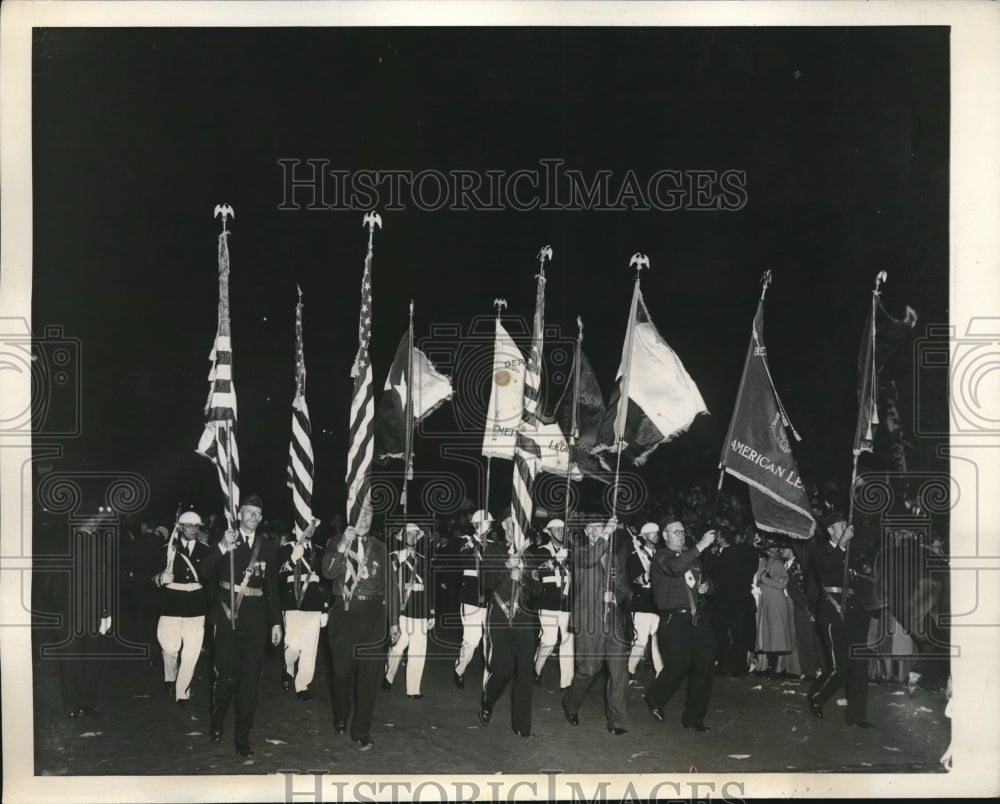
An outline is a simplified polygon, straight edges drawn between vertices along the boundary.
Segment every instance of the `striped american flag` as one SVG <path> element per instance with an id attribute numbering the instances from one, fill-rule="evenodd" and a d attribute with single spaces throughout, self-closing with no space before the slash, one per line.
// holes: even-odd
<path id="1" fill-rule="evenodd" d="M 287 484 L 292 491 L 296 535 L 303 532 L 312 522 L 312 510 L 311 505 L 314 471 L 314 459 L 311 441 L 311 422 L 305 396 L 306 371 L 304 361 L 302 314 L 303 307 L 301 289 L 299 289 L 299 299 L 296 309 L 295 337 L 296 389 L 293 405 Z"/>
<path id="2" fill-rule="evenodd" d="M 371 270 L 373 257 L 372 234 L 379 216 L 366 216 L 365 220 L 369 228 L 369 240 L 363 276 L 359 325 L 359 348 L 350 374 L 354 379 L 354 385 L 350 416 L 349 448 L 347 462 L 347 515 L 349 524 L 357 523 L 361 510 L 370 504 L 369 474 L 374 450 L 374 403 L 372 370 L 369 350 L 372 317 Z"/>
<path id="3" fill-rule="evenodd" d="M 232 373 L 232 352 L 229 307 L 229 280 L 230 268 L 228 244 L 228 232 L 224 229 L 218 240 L 219 291 L 217 335 L 209 358 L 212 364 L 209 376 L 209 393 L 205 408 L 205 426 L 196 451 L 215 462 L 225 502 L 225 511 L 230 522 L 235 522 L 239 503 L 239 461 L 236 437 L 237 405 Z"/>
<path id="4" fill-rule="evenodd" d="M 532 343 L 524 377 L 522 420 L 518 428 L 515 445 L 511 511 L 514 530 L 514 550 L 520 554 L 527 544 L 529 528 L 533 511 L 532 495 L 534 480 L 539 470 L 541 459 L 540 447 L 532 436 L 540 422 L 538 409 L 541 390 L 541 365 L 544 329 L 544 295 L 545 277 L 543 272 L 538 275 Z"/>

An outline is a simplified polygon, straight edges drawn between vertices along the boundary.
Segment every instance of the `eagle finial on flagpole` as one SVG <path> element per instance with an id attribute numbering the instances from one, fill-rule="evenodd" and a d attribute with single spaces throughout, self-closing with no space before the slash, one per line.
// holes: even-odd
<path id="1" fill-rule="evenodd" d="M 881 287 L 887 282 L 887 278 L 888 276 L 886 270 L 882 270 L 876 275 L 875 282 L 875 286 L 874 291 L 875 295 L 880 295 L 881 291 Z"/>
<path id="2" fill-rule="evenodd" d="M 762 288 L 761 295 L 761 301 L 763 301 L 767 291 L 772 281 L 772 273 L 771 269 L 766 269 L 762 275 L 760 280 Z"/>
<path id="3" fill-rule="evenodd" d="M 373 211 L 365 214 L 363 218 L 363 225 L 369 228 L 369 238 L 368 245 L 369 251 L 372 247 L 373 241 L 373 232 L 376 227 L 382 228 L 382 220 L 379 214 Z"/>
<path id="4" fill-rule="evenodd" d="M 501 312 L 507 308 L 508 304 L 505 298 L 501 297 L 496 297 L 493 302 L 493 306 L 497 309 L 497 316 L 499 319 Z"/>
<path id="5" fill-rule="evenodd" d="M 540 277 L 544 279 L 545 277 L 545 262 L 547 258 L 550 262 L 553 258 L 553 251 L 550 245 L 547 245 L 541 249 L 538 254 L 538 258 L 540 263 Z"/>
<path id="6" fill-rule="evenodd" d="M 214 213 L 213 217 L 222 217 L 222 234 L 228 234 L 229 232 L 227 228 L 227 218 L 235 218 L 235 213 L 231 205 L 227 204 L 217 204 L 214 209 Z"/>
<path id="7" fill-rule="evenodd" d="M 650 262 L 648 256 L 638 252 L 631 256 L 629 267 L 636 269 L 636 280 L 638 283 L 641 270 L 650 268 Z"/>

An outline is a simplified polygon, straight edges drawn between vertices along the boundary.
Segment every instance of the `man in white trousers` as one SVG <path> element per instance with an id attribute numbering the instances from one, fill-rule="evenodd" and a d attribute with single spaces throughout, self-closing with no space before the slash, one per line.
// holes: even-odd
<path id="1" fill-rule="evenodd" d="M 427 634 L 434 624 L 435 611 L 428 591 L 430 587 L 430 566 L 428 554 L 418 552 L 418 545 L 424 533 L 416 524 L 409 523 L 396 535 L 404 540 L 404 547 L 389 554 L 388 588 L 387 592 L 391 647 L 388 653 L 386 672 L 382 682 L 383 690 L 389 693 L 401 663 L 404 651 L 408 652 L 406 674 L 406 695 L 412 699 L 422 699 L 421 684 L 427 649 Z"/>
<path id="2" fill-rule="evenodd" d="M 458 552 L 458 560 L 462 568 L 463 576 L 460 592 L 461 617 L 463 626 L 463 640 L 453 673 L 454 684 L 460 689 L 464 689 L 464 674 L 483 636 L 486 608 L 483 596 L 481 568 L 485 544 L 494 521 L 491 515 L 485 510 L 477 510 L 472 517 L 473 533 L 465 538 L 465 542 Z M 484 686 L 487 671 L 484 669 Z"/>
<path id="3" fill-rule="evenodd" d="M 569 631 L 570 611 L 570 575 L 569 555 L 565 542 L 565 522 L 560 519 L 552 519 L 542 531 L 548 534 L 548 541 L 530 548 L 538 566 L 539 579 L 542 585 L 541 602 L 539 607 L 540 639 L 534 662 L 534 681 L 536 685 L 541 683 L 541 674 L 545 663 L 559 642 L 560 689 L 565 690 L 572 684 L 574 671 L 573 634 Z"/>
<path id="4" fill-rule="evenodd" d="M 178 706 L 190 705 L 191 684 L 204 637 L 207 597 L 199 578 L 200 563 L 211 549 L 197 540 L 201 519 L 195 511 L 187 511 L 181 515 L 165 550 L 166 561 L 164 570 L 152 579 L 162 592 L 162 606 L 157 628 L 157 636 L 162 652 L 166 695 L 175 699 Z"/>
<path id="5" fill-rule="evenodd" d="M 284 671 L 282 675 L 282 687 L 286 692 L 294 685 L 297 699 L 307 701 L 313 697 L 309 688 L 314 676 L 320 631 L 328 623 L 328 591 L 320 576 L 322 550 L 313 544 L 312 537 L 319 522 L 314 519 L 311 524 L 297 535 L 296 540 L 282 545 L 277 552 L 280 597 L 284 627 Z"/>
<path id="6" fill-rule="evenodd" d="M 638 540 L 633 535 L 633 544 L 628 563 L 628 569 L 632 593 L 630 604 L 635 635 L 628 663 L 629 682 L 634 684 L 636 670 L 640 661 L 644 656 L 647 645 L 652 637 L 651 655 L 656 675 L 662 670 L 663 664 L 656 635 L 659 624 L 659 616 L 653 602 L 650 583 L 650 568 L 653 555 L 659 547 L 660 537 L 660 527 L 654 522 L 648 522 L 642 526 Z"/>

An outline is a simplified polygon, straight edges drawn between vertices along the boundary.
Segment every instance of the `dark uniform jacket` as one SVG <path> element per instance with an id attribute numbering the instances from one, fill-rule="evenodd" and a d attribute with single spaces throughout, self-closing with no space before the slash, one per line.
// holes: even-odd
<path id="1" fill-rule="evenodd" d="M 294 563 L 291 557 L 296 542 L 292 541 L 280 547 L 277 552 L 279 593 L 282 610 L 325 611 L 328 607 L 329 590 L 321 578 L 321 570 L 323 551 L 313 544 L 310 539 L 303 542 L 304 554 Z"/>
<path id="2" fill-rule="evenodd" d="M 571 582 L 570 557 L 565 544 L 560 548 L 550 541 L 543 544 L 531 546 L 530 551 L 537 567 L 538 578 L 541 583 L 541 597 L 538 608 L 549 611 L 569 611 Z"/>
<path id="3" fill-rule="evenodd" d="M 506 543 L 487 542 L 484 558 L 481 566 L 484 593 L 486 604 L 497 603 L 507 611 L 515 597 L 518 605 L 517 614 L 522 617 L 536 617 L 541 594 L 541 586 L 534 557 L 528 550 L 522 557 L 522 570 L 520 580 L 515 582 L 510 579 L 511 570 L 505 566 L 510 555 Z"/>
<path id="4" fill-rule="evenodd" d="M 639 546 L 633 545 L 628 557 L 628 575 L 632 593 L 630 607 L 632 612 L 656 612 L 656 608 L 653 602 L 651 584 L 652 562 L 658 548 L 651 550 L 644 542 L 640 542 Z M 649 565 L 648 571 L 638 551 L 643 551 Z"/>
<path id="5" fill-rule="evenodd" d="M 191 540 L 192 549 L 189 555 L 183 539 L 179 538 L 175 542 L 176 550 L 171 567 L 167 568 L 173 575 L 173 583 L 161 585 L 161 612 L 162 616 L 187 617 L 194 617 L 206 615 L 208 606 L 208 599 L 205 589 L 201 584 L 199 567 L 211 549 L 197 540 Z M 184 590 L 178 587 L 197 583 L 200 588 Z M 169 555 L 168 551 L 164 551 L 164 556 Z"/>
<path id="6" fill-rule="evenodd" d="M 462 576 L 459 598 L 460 604 L 472 605 L 481 607 L 485 605 L 481 566 L 483 551 L 482 543 L 474 537 L 468 535 L 458 552 L 455 563 L 460 569 Z M 488 544 L 490 532 L 484 535 Z"/>
<path id="7" fill-rule="evenodd" d="M 812 544 L 808 552 L 808 566 L 804 567 L 807 596 L 818 605 L 817 618 L 820 623 L 829 623 L 840 618 L 840 612 L 836 609 L 841 605 L 844 576 L 844 566 L 847 555 L 845 550 L 832 545 L 828 539 L 822 542 Z M 856 596 L 851 588 L 852 580 L 849 576 L 848 614 L 858 613 L 864 616 L 864 611 L 858 603 Z M 834 590 L 828 593 L 824 591 L 824 587 Z"/>
<path id="8" fill-rule="evenodd" d="M 691 609 L 693 599 L 696 610 L 700 602 L 697 587 L 702 581 L 703 575 L 699 552 L 695 546 L 680 552 L 665 548 L 656 552 L 651 569 L 651 584 L 654 603 L 658 611 L 682 609 Z"/>
<path id="9" fill-rule="evenodd" d="M 238 622 L 250 625 L 281 625 L 282 621 L 278 588 L 277 553 L 274 542 L 259 533 L 254 536 L 254 548 L 260 545 L 246 585 L 251 590 L 258 590 L 262 593 L 249 592 L 244 595 L 238 611 Z M 230 585 L 234 576 L 236 585 L 242 585 L 253 551 L 240 533 L 240 541 L 233 554 L 234 575 L 230 577 L 230 556 L 228 552 L 223 554 L 219 547 L 220 542 L 211 547 L 201 563 L 200 570 L 203 581 L 218 579 L 219 583 L 216 597 L 209 607 L 209 624 L 229 627 Z"/>
<path id="10" fill-rule="evenodd" d="M 367 577 L 361 579 L 360 564 L 351 599 L 385 598 L 386 588 L 387 555 L 385 544 L 370 534 L 361 539 L 356 539 L 349 549 L 353 552 L 363 551 L 362 563 L 365 568 Z M 338 600 L 345 597 L 344 583 L 347 576 L 348 557 L 346 552 L 338 552 L 339 538 L 336 542 L 331 541 L 322 560 L 323 576 L 332 581 L 331 600 Z"/>
<path id="11" fill-rule="evenodd" d="M 391 624 L 395 624 L 401 615 L 416 619 L 429 619 L 434 617 L 434 609 L 431 597 L 430 561 L 426 554 L 409 550 L 404 558 L 402 549 L 389 554 L 388 594 L 389 620 Z"/>
<path id="12" fill-rule="evenodd" d="M 628 574 L 626 553 L 628 549 L 622 540 L 613 536 L 611 542 L 600 537 L 593 545 L 585 535 L 573 544 L 571 568 L 573 578 L 570 629 L 573 633 L 607 633 L 604 594 L 607 587 L 609 552 L 612 556 L 611 567 L 611 590 L 614 594 L 616 604 L 611 606 L 614 632 L 621 636 L 632 633 L 631 619 L 625 622 L 631 591 Z"/>

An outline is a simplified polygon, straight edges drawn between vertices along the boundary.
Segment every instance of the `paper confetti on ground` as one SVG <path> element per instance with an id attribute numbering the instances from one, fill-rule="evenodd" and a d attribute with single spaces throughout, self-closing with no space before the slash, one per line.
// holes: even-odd
<path id="1" fill-rule="evenodd" d="M 193 731 L 195 732 L 186 733 L 185 737 L 186 736 L 202 736 L 202 733 L 198 731 Z"/>
<path id="2" fill-rule="evenodd" d="M 736 759 L 740 760 L 750 758 L 751 755 L 741 754 L 729 754 L 728 758 Z"/>
<path id="3" fill-rule="evenodd" d="M 762 690 L 762 686 L 761 685 L 757 685 L 759 686 L 749 688 L 752 690 Z"/>
<path id="4" fill-rule="evenodd" d="M 836 705 L 842 707 L 846 707 L 847 703 L 847 699 L 845 698 L 841 698 L 836 701 Z"/>
<path id="5" fill-rule="evenodd" d="M 96 732 L 90 731 L 92 732 L 86 732 L 81 734 L 80 737 L 89 737 L 102 736 L 104 732 Z"/>
<path id="6" fill-rule="evenodd" d="M 921 706 L 915 711 L 922 712 L 932 712 L 932 710 L 928 708 Z"/>
<path id="7" fill-rule="evenodd" d="M 903 691 L 897 691 L 892 693 L 893 696 L 900 696 L 905 694 L 905 692 Z"/>
<path id="8" fill-rule="evenodd" d="M 279 739 L 266 739 L 265 742 L 275 745 L 283 745 L 287 744 L 287 742 Z"/>
<path id="9" fill-rule="evenodd" d="M 900 752 L 900 749 L 896 747 L 883 746 L 884 749 L 890 751 L 896 752 Z"/>
<path id="10" fill-rule="evenodd" d="M 782 693 L 785 694 L 795 695 L 799 694 L 797 690 L 783 690 Z"/>

